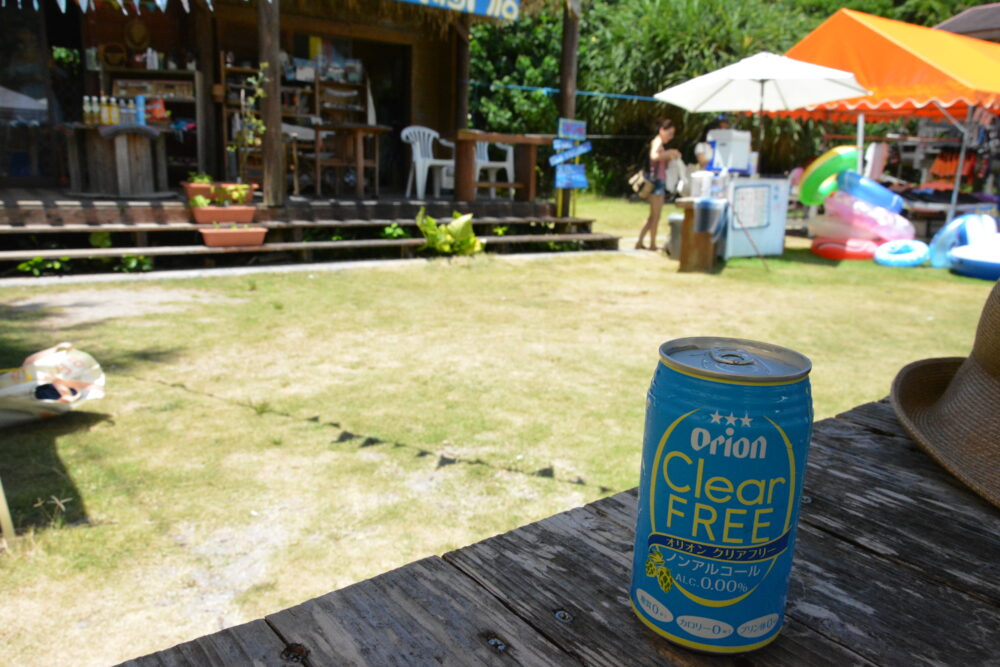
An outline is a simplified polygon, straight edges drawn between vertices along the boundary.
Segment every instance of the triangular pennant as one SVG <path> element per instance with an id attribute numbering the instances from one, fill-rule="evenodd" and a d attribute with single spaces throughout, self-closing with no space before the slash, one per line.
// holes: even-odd
<path id="1" fill-rule="evenodd" d="M 132 0 L 137 15 L 141 15 L 141 0 Z"/>
<path id="2" fill-rule="evenodd" d="M 65 14 L 66 10 L 66 0 L 57 0 L 57 4 L 59 7 L 61 11 L 61 13 Z"/>
<path id="3" fill-rule="evenodd" d="M 155 0 L 155 3 L 160 10 L 161 12 L 165 12 L 167 6 L 168 0 Z"/>
<path id="4" fill-rule="evenodd" d="M 190 11 L 189 0 L 181 0 L 182 5 L 186 13 L 190 13 Z"/>

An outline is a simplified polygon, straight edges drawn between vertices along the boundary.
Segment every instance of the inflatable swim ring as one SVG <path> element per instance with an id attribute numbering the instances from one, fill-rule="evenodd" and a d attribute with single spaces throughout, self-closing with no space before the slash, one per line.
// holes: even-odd
<path id="1" fill-rule="evenodd" d="M 907 219 L 881 206 L 877 206 L 843 191 L 836 191 L 824 200 L 825 210 L 851 227 L 867 232 L 885 240 L 912 239 L 915 235 L 914 227 Z M 847 233 L 844 237 L 861 237 L 869 234 Z"/>
<path id="2" fill-rule="evenodd" d="M 809 164 L 803 173 L 799 186 L 799 198 L 802 203 L 808 206 L 816 206 L 821 204 L 826 197 L 837 189 L 836 175 L 848 169 L 856 168 L 858 155 L 856 147 L 852 146 L 838 146 L 828 151 Z"/>
<path id="3" fill-rule="evenodd" d="M 982 214 L 967 214 L 958 217 L 949 222 L 934 235 L 930 244 L 930 255 L 931 265 L 936 268 L 950 268 L 949 251 L 956 247 L 990 241 L 997 233 L 997 224 L 995 219 L 988 215 Z"/>
<path id="4" fill-rule="evenodd" d="M 878 246 L 878 242 L 868 239 L 860 239 L 854 238 L 840 239 L 817 237 L 812 241 L 811 250 L 814 254 L 827 259 L 838 260 L 852 259 L 863 260 L 872 259 Z"/>
<path id="5" fill-rule="evenodd" d="M 891 240 L 881 245 L 875 250 L 874 259 L 879 265 L 898 267 L 914 267 L 923 264 L 929 257 L 929 248 L 927 244 L 918 240 Z"/>
<path id="6" fill-rule="evenodd" d="M 1000 279 L 1000 235 L 996 235 L 989 241 L 975 244 L 956 247 L 947 253 L 951 270 L 962 275 L 993 281 Z"/>
<path id="7" fill-rule="evenodd" d="M 837 185 L 839 190 L 876 206 L 882 207 L 898 214 L 903 208 L 903 198 L 873 180 L 865 177 L 855 171 L 847 170 L 840 172 L 837 176 Z"/>

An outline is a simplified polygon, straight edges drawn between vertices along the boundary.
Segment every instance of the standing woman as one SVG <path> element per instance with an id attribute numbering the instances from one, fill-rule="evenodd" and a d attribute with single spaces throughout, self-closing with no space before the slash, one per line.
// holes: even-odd
<path id="1" fill-rule="evenodd" d="M 649 153 L 650 167 L 650 177 L 654 184 L 654 189 L 648 200 L 650 204 L 650 214 L 641 230 L 635 248 L 657 251 L 656 240 L 657 231 L 662 209 L 665 201 L 667 174 L 670 163 L 676 159 L 680 165 L 680 151 L 665 146 L 674 138 L 675 130 L 673 123 L 670 119 L 664 119 L 660 121 L 657 134 L 652 140 Z M 648 232 L 650 236 L 650 246 L 644 246 L 644 240 Z"/>

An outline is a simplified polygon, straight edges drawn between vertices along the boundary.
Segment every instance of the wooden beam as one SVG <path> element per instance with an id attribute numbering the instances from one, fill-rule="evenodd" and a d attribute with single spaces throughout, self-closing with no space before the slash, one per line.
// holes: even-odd
<path id="1" fill-rule="evenodd" d="M 215 64 L 217 51 L 212 13 L 201 3 L 193 3 L 192 16 L 194 25 L 195 47 L 200 77 L 195 77 L 199 87 L 196 92 L 198 128 L 197 132 L 199 171 L 204 171 L 219 178 L 217 143 L 212 140 L 218 136 L 218 125 L 216 121 L 215 108 L 212 99 L 212 90 L 216 80 Z"/>
<path id="2" fill-rule="evenodd" d="M 262 189 L 264 207 L 282 206 L 286 200 L 285 165 L 285 156 L 281 133 L 281 122 L 280 89 L 281 71 L 279 60 L 280 25 L 278 0 L 257 0 L 259 56 L 260 63 L 267 63 L 267 77 L 264 86 L 266 94 L 261 103 L 261 117 L 267 128 L 263 138 L 262 152 L 263 160 L 263 176 Z"/>
<path id="3" fill-rule="evenodd" d="M 470 27 L 470 19 L 469 15 L 463 15 L 456 23 L 454 29 L 456 41 L 456 113 L 455 126 L 456 130 L 468 128 L 470 73 L 470 55 L 469 51 Z"/>
<path id="4" fill-rule="evenodd" d="M 575 102 L 577 75 L 577 58 L 579 39 L 579 2 L 576 2 L 575 12 L 570 6 L 573 0 L 569 0 L 564 7 L 561 60 L 560 69 L 560 95 L 559 110 L 562 117 L 571 119 L 575 117 Z"/>
<path id="5" fill-rule="evenodd" d="M 564 7 L 561 60 L 560 69 L 560 87 L 559 108 L 561 117 L 571 119 L 575 117 L 575 105 L 577 74 L 577 56 L 579 40 L 579 26 L 581 9 L 579 0 L 566 0 Z M 572 190 L 562 190 L 562 196 L 558 198 L 558 207 L 557 214 L 561 216 L 570 215 L 572 199 Z"/>

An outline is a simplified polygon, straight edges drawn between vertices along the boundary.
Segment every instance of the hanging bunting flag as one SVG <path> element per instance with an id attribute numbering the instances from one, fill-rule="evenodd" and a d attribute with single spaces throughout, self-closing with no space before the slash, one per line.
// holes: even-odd
<path id="1" fill-rule="evenodd" d="M 182 5 L 186 13 L 190 13 L 190 11 L 189 0 L 181 0 Z"/>
<path id="2" fill-rule="evenodd" d="M 397 1 L 476 15 L 513 21 L 517 20 L 519 16 L 519 0 L 397 0 Z"/>
<path id="3" fill-rule="evenodd" d="M 61 13 L 65 14 L 66 10 L 66 0 L 57 0 L 57 4 L 59 7 L 61 11 Z"/>
<path id="4" fill-rule="evenodd" d="M 155 0 L 155 3 L 160 10 L 161 12 L 165 12 L 167 7 L 168 0 Z"/>

